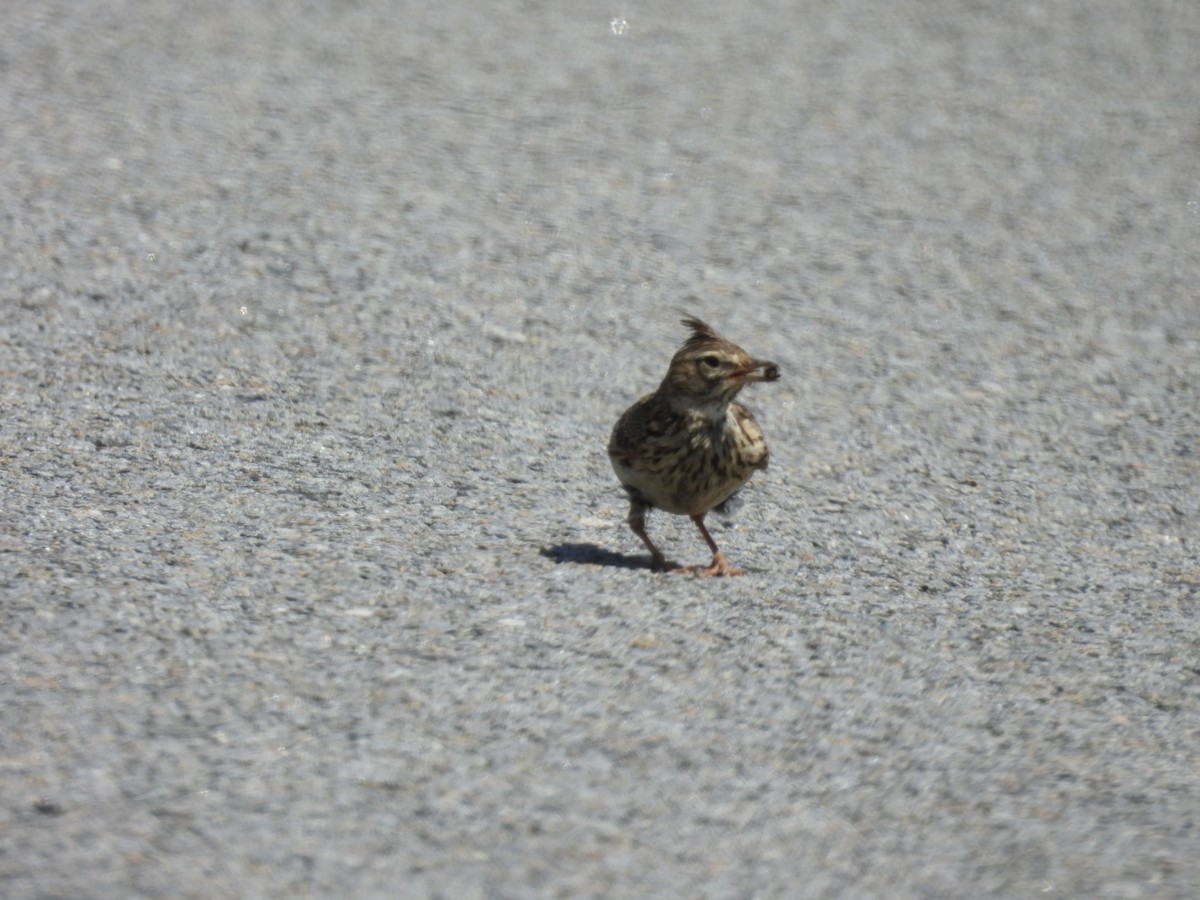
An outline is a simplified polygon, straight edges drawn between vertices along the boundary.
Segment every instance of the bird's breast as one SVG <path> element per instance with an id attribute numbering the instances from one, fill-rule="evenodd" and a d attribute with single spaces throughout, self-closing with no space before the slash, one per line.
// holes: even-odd
<path id="1" fill-rule="evenodd" d="M 610 446 L 610 459 L 618 477 L 635 497 L 667 512 L 692 515 L 704 513 L 721 503 L 747 482 L 755 470 L 765 467 L 767 453 L 762 434 L 748 411 L 734 403 L 718 418 L 700 412 L 682 415 L 668 428 L 647 439 L 618 447 Z"/>

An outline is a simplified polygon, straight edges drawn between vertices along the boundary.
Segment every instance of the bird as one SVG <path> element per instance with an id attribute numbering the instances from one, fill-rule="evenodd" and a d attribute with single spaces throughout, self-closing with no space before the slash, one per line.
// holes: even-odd
<path id="1" fill-rule="evenodd" d="M 653 569 L 709 576 L 735 576 L 745 572 L 730 565 L 703 523 L 708 512 L 719 508 L 757 472 L 768 468 L 769 453 L 762 430 L 749 410 L 734 399 L 749 382 L 774 382 L 781 376 L 777 363 L 755 359 L 696 317 L 688 315 L 680 321 L 691 333 L 675 354 L 657 390 L 641 398 L 622 414 L 612 430 L 607 449 L 611 464 L 631 503 L 627 523 L 649 551 Z M 690 517 L 713 554 L 709 566 L 671 567 L 646 532 L 646 514 L 651 508 Z"/>

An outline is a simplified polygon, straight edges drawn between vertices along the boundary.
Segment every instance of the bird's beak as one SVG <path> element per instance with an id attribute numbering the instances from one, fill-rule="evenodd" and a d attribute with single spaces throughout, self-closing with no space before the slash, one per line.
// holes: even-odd
<path id="1" fill-rule="evenodd" d="M 731 377 L 743 382 L 763 381 L 768 382 L 779 380 L 780 374 L 778 365 L 769 361 L 754 360 L 751 364 L 733 372 Z"/>

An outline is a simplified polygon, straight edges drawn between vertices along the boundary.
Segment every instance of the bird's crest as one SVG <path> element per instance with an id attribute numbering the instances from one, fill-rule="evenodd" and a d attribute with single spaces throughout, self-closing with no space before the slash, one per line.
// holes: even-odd
<path id="1" fill-rule="evenodd" d="M 716 342 L 724 343 L 725 339 L 718 334 L 710 325 L 692 316 L 687 316 L 680 321 L 684 326 L 691 329 L 692 333 L 684 344 L 682 349 L 690 349 Z"/>

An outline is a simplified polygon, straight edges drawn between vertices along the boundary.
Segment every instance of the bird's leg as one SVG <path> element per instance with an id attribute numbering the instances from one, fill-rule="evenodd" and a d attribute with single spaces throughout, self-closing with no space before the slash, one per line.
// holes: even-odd
<path id="1" fill-rule="evenodd" d="M 705 513 L 690 516 L 713 553 L 712 563 L 707 567 L 694 566 L 676 571 L 692 573 L 705 576 L 732 576 L 745 574 L 745 570 L 733 568 L 727 561 L 708 531 L 704 523 Z"/>
<path id="2" fill-rule="evenodd" d="M 646 530 L 645 518 L 647 507 L 641 503 L 631 502 L 630 512 L 628 518 L 629 527 L 642 541 L 651 554 L 652 558 L 652 568 L 656 571 L 663 571 L 667 569 L 668 565 L 664 556 L 650 539 Z"/>

